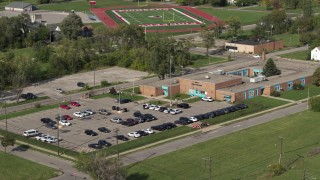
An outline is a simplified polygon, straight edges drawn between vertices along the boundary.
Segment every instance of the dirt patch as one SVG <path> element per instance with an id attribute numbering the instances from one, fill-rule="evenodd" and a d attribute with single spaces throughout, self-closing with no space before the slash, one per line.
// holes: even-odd
<path id="1" fill-rule="evenodd" d="M 320 154 L 320 147 L 316 147 L 316 148 L 311 149 L 308 154 L 308 156 L 313 157 L 311 156 L 316 156 Z"/>

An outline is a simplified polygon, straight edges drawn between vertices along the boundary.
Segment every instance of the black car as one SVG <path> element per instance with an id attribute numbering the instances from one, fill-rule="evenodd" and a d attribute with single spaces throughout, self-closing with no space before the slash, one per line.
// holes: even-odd
<path id="1" fill-rule="evenodd" d="M 176 105 L 178 106 L 177 107 L 185 109 L 190 108 L 190 105 L 187 103 L 180 103 Z"/>
<path id="2" fill-rule="evenodd" d="M 97 143 L 91 143 L 93 144 L 88 144 L 88 147 L 96 149 L 100 149 L 104 147 Z"/>
<path id="3" fill-rule="evenodd" d="M 129 139 L 129 138 L 123 135 L 117 135 L 116 137 L 115 135 L 116 139 L 123 141 L 128 141 Z"/>
<path id="4" fill-rule="evenodd" d="M 166 127 L 166 129 L 170 129 L 178 127 L 176 125 L 176 124 L 169 122 L 170 123 L 165 123 L 162 125 Z"/>
<path id="5" fill-rule="evenodd" d="M 134 117 L 141 117 L 142 115 L 143 114 L 139 111 L 135 111 L 133 114 Z"/>
<path id="6" fill-rule="evenodd" d="M 85 134 L 91 136 L 96 136 L 99 134 L 97 133 L 92 130 L 87 129 L 86 131 L 85 129 Z"/>
<path id="7" fill-rule="evenodd" d="M 180 117 L 179 119 L 180 121 L 184 121 L 188 123 L 189 124 L 193 123 L 193 121 L 186 117 Z"/>
<path id="8" fill-rule="evenodd" d="M 34 99 L 35 99 L 38 97 L 32 93 L 28 93 L 26 94 L 21 94 L 20 97 L 27 100 Z"/>
<path id="9" fill-rule="evenodd" d="M 105 140 L 99 140 L 97 144 L 100 144 L 98 145 L 108 147 L 112 145 L 112 144 L 108 142 Z"/>
<path id="10" fill-rule="evenodd" d="M 121 124 L 127 126 L 133 126 L 139 123 L 139 122 L 133 119 L 130 118 L 128 119 L 124 121 L 123 120 Z"/>
<path id="11" fill-rule="evenodd" d="M 44 126 L 50 129 L 57 129 L 57 126 L 53 123 L 48 123 Z"/>
<path id="12" fill-rule="evenodd" d="M 139 136 L 145 136 L 150 135 L 144 131 L 138 130 L 140 131 L 135 131 L 139 134 L 141 135 Z"/>
<path id="13" fill-rule="evenodd" d="M 40 119 L 41 123 L 45 124 L 52 123 L 50 124 L 55 124 L 57 123 L 49 118 L 42 118 Z"/>
<path id="14" fill-rule="evenodd" d="M 109 133 L 111 132 L 108 128 L 104 127 L 99 127 L 98 129 L 100 132 Z"/>
<path id="15" fill-rule="evenodd" d="M 178 120 L 174 121 L 175 124 L 186 125 L 190 124 L 187 122 L 189 121 L 181 120 Z"/>
<path id="16" fill-rule="evenodd" d="M 77 85 L 79 87 L 84 87 L 85 85 L 86 84 L 82 82 L 78 82 Z"/>
<path id="17" fill-rule="evenodd" d="M 151 129 L 154 130 L 162 131 L 167 130 L 167 127 L 163 125 L 155 125 L 157 126 L 152 126 Z"/>
<path id="18" fill-rule="evenodd" d="M 117 103 L 121 102 L 119 103 L 122 104 L 128 103 L 132 101 L 131 99 L 116 99 L 115 102 Z"/>
<path id="19" fill-rule="evenodd" d="M 159 112 L 162 112 L 166 109 L 168 108 L 165 107 L 160 107 L 159 110 Z"/>

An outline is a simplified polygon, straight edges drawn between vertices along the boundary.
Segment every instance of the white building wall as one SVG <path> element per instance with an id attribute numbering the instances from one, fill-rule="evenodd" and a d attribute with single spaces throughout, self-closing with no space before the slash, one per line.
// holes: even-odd
<path id="1" fill-rule="evenodd" d="M 311 60 L 320 61 L 320 51 L 317 47 L 315 48 L 311 51 Z"/>

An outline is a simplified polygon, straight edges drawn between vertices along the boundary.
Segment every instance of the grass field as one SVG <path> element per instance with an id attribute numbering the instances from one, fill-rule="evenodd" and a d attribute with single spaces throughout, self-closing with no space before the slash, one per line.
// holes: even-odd
<path id="1" fill-rule="evenodd" d="M 4 152 L 0 152 L 0 175 L 1 175 L 0 179 L 5 180 L 40 180 L 49 179 L 54 177 L 58 175 L 56 175 L 57 170 L 48 167 L 25 159 L 23 159 L 14 155 L 8 154 L 4 154 Z"/>
<path id="2" fill-rule="evenodd" d="M 12 53 L 16 56 L 14 57 L 18 57 L 20 56 L 26 58 L 33 58 L 35 54 L 34 48 L 30 47 L 28 48 L 14 49 L 5 51 L 5 52 L 0 51 L 0 55 L 3 54 Z"/>
<path id="3" fill-rule="evenodd" d="M 307 60 L 308 56 L 310 52 L 311 51 L 308 50 L 304 51 L 298 51 L 291 53 L 280 55 L 280 57 L 285 58 L 292 59 L 303 60 Z"/>
<path id="4" fill-rule="evenodd" d="M 258 12 L 260 13 L 255 12 L 245 11 L 229 10 L 219 9 L 205 8 L 201 8 L 199 9 L 207 13 L 215 16 L 219 18 L 224 21 L 231 17 L 239 17 L 240 21 L 242 24 L 243 25 L 254 24 L 258 22 L 262 17 L 267 15 L 269 13 L 267 12 Z"/>
<path id="5" fill-rule="evenodd" d="M 131 99 L 133 101 L 137 101 L 145 99 L 145 97 L 137 95 L 132 96 L 131 93 L 122 93 L 120 97 L 122 99 Z M 119 95 L 114 95 L 109 93 L 105 93 L 105 94 L 96 95 L 91 97 L 93 99 L 98 99 L 107 97 L 117 99 L 119 98 Z"/>
<path id="6" fill-rule="evenodd" d="M 198 68 L 206 66 L 213 64 L 225 62 L 226 60 L 225 58 L 217 57 L 210 57 L 212 56 L 207 57 L 202 55 L 191 54 L 192 63 L 191 67 L 196 68 Z"/>
<path id="7" fill-rule="evenodd" d="M 310 86 L 304 88 L 306 89 L 302 90 L 293 90 L 282 92 L 280 97 L 283 98 L 293 100 L 299 100 L 308 98 L 308 87 L 309 87 L 309 96 L 311 97 L 316 95 L 320 95 L 320 87 L 317 87 L 313 85 L 310 85 Z"/>
<path id="8" fill-rule="evenodd" d="M 272 37 L 276 40 L 282 40 L 284 41 L 284 45 L 287 47 L 297 47 L 301 45 L 301 44 L 299 40 L 299 35 L 297 34 L 278 34 L 280 35 L 275 35 Z"/>
<path id="9" fill-rule="evenodd" d="M 133 180 L 137 178 L 144 179 L 164 180 L 207 179 L 209 174 L 208 167 L 205 167 L 204 157 L 212 157 L 212 179 L 219 180 L 234 179 L 271 179 L 271 174 L 271 172 L 268 166 L 278 162 L 279 158 L 281 137 L 283 138 L 283 156 L 282 160 L 283 164 L 288 170 L 285 174 L 272 179 L 280 179 L 287 180 L 302 179 L 304 167 L 309 177 L 320 177 L 320 170 L 319 172 L 320 165 L 319 145 L 318 128 L 314 128 L 320 126 L 320 122 L 318 119 L 319 113 L 309 112 L 302 112 L 264 124 L 202 143 L 164 155 L 146 160 L 127 167 L 129 177 L 128 180 Z M 299 155 L 305 158 L 299 158 Z"/>
<path id="10" fill-rule="evenodd" d="M 269 109 L 289 103 L 286 101 L 284 101 L 276 99 L 260 96 L 252 99 L 244 100 L 246 101 L 242 102 L 248 105 L 248 108 L 243 110 L 238 111 L 221 116 L 216 117 L 204 120 L 204 122 L 207 122 L 211 124 L 217 124 L 241 117 L 259 112 L 265 110 Z"/>

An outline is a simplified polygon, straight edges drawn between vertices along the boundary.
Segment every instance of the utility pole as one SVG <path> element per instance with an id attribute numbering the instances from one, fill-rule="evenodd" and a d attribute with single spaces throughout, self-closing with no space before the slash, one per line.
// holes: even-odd
<path id="1" fill-rule="evenodd" d="M 204 161 L 204 167 L 207 168 L 208 166 L 209 169 L 208 180 L 212 180 L 212 158 L 210 157 L 206 157 L 201 159 Z"/>
<path id="2" fill-rule="evenodd" d="M 170 63 L 170 69 L 169 67 L 170 70 L 170 74 L 169 72 L 170 78 L 170 107 L 172 107 L 172 79 L 171 75 L 172 67 L 172 56 L 170 55 L 169 59 Z"/>
<path id="3" fill-rule="evenodd" d="M 280 166 L 281 165 L 283 153 L 283 140 L 284 138 L 280 136 L 279 135 L 280 141 L 280 149 L 279 162 Z"/>

